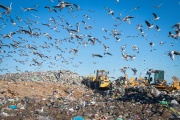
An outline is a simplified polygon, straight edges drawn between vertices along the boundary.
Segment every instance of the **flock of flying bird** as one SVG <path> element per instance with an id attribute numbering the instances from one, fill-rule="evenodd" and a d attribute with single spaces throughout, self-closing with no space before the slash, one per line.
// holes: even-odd
<path id="1" fill-rule="evenodd" d="M 16 16 L 17 21 L 14 20 L 14 16 L 11 16 L 13 6 L 12 1 L 9 6 L 7 6 L 0 4 L 0 8 L 5 11 L 0 13 L 0 18 L 1 22 L 0 31 L 6 27 L 8 21 L 10 21 L 13 27 L 17 25 L 18 29 L 10 32 L 6 34 L 1 34 L 0 47 L 0 64 L 3 63 L 6 58 L 13 57 L 12 53 L 13 54 L 18 53 L 20 57 L 25 57 L 25 60 L 18 60 L 18 58 L 13 58 L 14 61 L 25 65 L 30 61 L 29 66 L 38 66 L 37 70 L 43 66 L 43 61 L 47 61 L 50 60 L 49 65 L 49 67 L 56 66 L 51 60 L 58 61 L 61 59 L 61 63 L 70 64 L 69 60 L 63 57 L 66 51 L 69 51 L 69 54 L 73 53 L 74 57 L 70 58 L 74 67 L 78 67 L 78 65 L 73 63 L 73 58 L 77 55 L 79 50 L 79 46 L 82 45 L 85 47 L 88 45 L 94 45 L 98 43 L 104 47 L 104 54 L 92 53 L 92 57 L 98 57 L 102 58 L 106 55 L 113 56 L 113 53 L 108 52 L 109 46 L 103 43 L 103 41 L 96 37 L 91 34 L 84 34 L 80 33 L 82 24 L 83 24 L 85 32 L 86 31 L 93 29 L 93 25 L 88 25 L 84 19 L 80 22 L 75 23 L 75 27 L 68 22 L 68 21 L 63 19 L 63 16 L 58 16 L 58 21 L 54 16 L 49 18 L 48 23 L 40 23 L 35 20 L 41 17 L 31 14 L 35 18 L 33 19 L 26 17 L 26 20 L 23 21 L 20 16 Z M 72 15 L 72 19 L 77 18 L 73 14 L 73 12 L 77 12 L 83 10 L 79 5 L 72 3 L 59 0 L 59 4 L 52 6 L 44 6 L 44 12 L 47 9 L 50 14 L 53 12 L 56 13 L 61 12 L 65 9 L 69 10 L 68 14 Z M 66 31 L 70 35 L 66 38 L 61 39 L 55 38 L 46 32 L 42 33 L 42 30 L 35 26 L 40 25 L 48 28 L 55 31 L 57 35 L 61 35 L 60 31 L 57 27 L 61 26 L 62 30 Z M 117 21 L 124 21 L 131 25 L 131 19 L 135 19 L 136 17 L 128 15 L 123 18 L 122 19 L 121 14 L 116 18 L 114 11 L 106 6 L 103 6 L 107 12 L 107 14 Z M 121 37 L 124 33 L 119 31 L 115 28 L 111 31 L 106 29 L 102 26 L 102 31 L 112 36 L 117 42 L 121 41 Z M 180 23 L 176 23 L 171 27 L 175 30 L 172 33 L 170 30 L 167 36 L 171 37 L 177 41 L 180 36 Z M 33 41 L 34 44 L 30 44 L 27 39 L 23 38 L 24 34 L 30 38 L 35 38 L 39 39 L 43 36 L 47 38 L 50 41 L 44 41 L 44 43 L 38 46 L 35 44 L 38 42 Z M 126 53 L 125 54 L 126 45 L 122 45 L 120 48 L 121 54 L 123 59 L 129 61 L 134 60 L 136 57 L 135 53 L 131 55 Z M 35 5 L 32 7 L 24 8 L 21 6 L 19 6 L 22 11 L 20 12 L 27 12 L 31 13 L 38 12 L 39 5 Z M 157 32 L 161 30 L 159 26 L 151 23 L 152 22 L 144 19 L 144 23 L 147 25 L 147 29 L 151 29 L 155 27 Z M 77 47 L 69 49 L 67 48 L 63 49 L 59 46 L 65 42 L 77 44 Z M 138 24 L 136 29 L 141 33 L 138 34 L 145 38 L 146 34 L 144 33 L 142 25 Z M 167 53 L 173 59 L 171 60 L 175 60 L 174 55 L 180 55 L 180 52 L 174 50 Z M 19 40 L 12 40 L 9 44 L 5 44 L 5 39 L 12 39 L 17 34 Z M 54 56 L 47 54 L 54 48 L 60 52 Z M 155 17 L 151 20 L 156 21 L 161 18 L 155 13 L 151 13 Z M 124 74 L 129 67 L 125 65 L 125 67 L 120 68 L 120 71 Z M 139 53 L 139 48 L 137 45 L 133 45 L 132 48 L 137 53 Z M 82 15 L 88 20 L 93 19 L 87 14 Z M 140 5 L 131 10 L 132 12 L 140 9 Z M 154 5 L 154 8 L 159 9 L 163 4 L 158 5 Z M 4 50 L 6 46 L 9 49 L 13 48 L 15 50 L 9 51 Z M 30 53 L 35 56 L 30 60 L 28 58 Z M 137 72 L 136 68 L 131 68 L 135 75 Z M 16 71 L 21 71 L 21 68 L 18 68 L 18 66 L 15 66 Z M 152 41 L 148 44 L 152 47 L 155 45 Z M 25 26 L 18 26 L 18 25 L 18 24 L 24 22 Z M 0 68 L 2 72 L 4 70 L 8 72 L 8 69 L 4 68 Z M 111 39 L 106 36 L 102 36 L 106 40 Z M 47 49 L 43 53 L 40 48 Z M 116 27 L 120 25 L 121 23 L 113 25 Z M 164 44 L 164 42 L 160 42 L 160 46 Z M 28 54 L 26 51 L 27 48 L 30 52 Z M 80 61 L 79 64 L 81 64 L 85 61 Z M 119 3 L 119 0 L 116 0 L 116 3 Z M 94 12 L 93 10 L 89 10 L 89 12 Z M 126 38 L 131 37 L 130 35 Z M 50 2 L 55 2 L 51 0 Z M 94 19 L 94 23 L 96 22 Z M 50 26 L 54 25 L 54 27 Z M 51 41 L 54 40 L 55 42 Z M 93 62 L 95 64 L 97 63 Z"/>

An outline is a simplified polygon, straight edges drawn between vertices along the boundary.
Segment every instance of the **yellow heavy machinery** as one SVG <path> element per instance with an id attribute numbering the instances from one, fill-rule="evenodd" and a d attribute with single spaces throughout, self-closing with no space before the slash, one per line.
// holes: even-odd
<path id="1" fill-rule="evenodd" d="M 158 89 L 159 90 L 169 92 L 173 90 L 180 90 L 180 86 L 178 78 L 174 76 L 173 79 L 174 80 L 171 86 L 168 85 L 166 81 L 165 79 L 164 81 L 164 71 L 162 70 L 151 70 L 151 69 L 148 71 L 147 72 L 148 77 L 142 78 L 140 75 L 140 78 L 136 79 L 138 78 L 131 78 L 129 81 L 129 85 L 132 86 L 152 86 Z M 150 74 L 154 74 L 154 78 L 150 76 L 152 75 Z"/>
<path id="2" fill-rule="evenodd" d="M 108 76 L 109 72 L 105 70 L 97 70 L 96 72 L 96 76 L 89 76 L 84 79 L 86 80 L 84 80 L 86 85 L 92 88 L 99 89 L 111 89 L 111 84 L 112 84 Z"/>
<path id="3" fill-rule="evenodd" d="M 148 86 L 149 84 L 148 79 L 142 78 L 141 76 L 138 78 L 130 78 L 128 85 L 132 87 L 135 86 Z"/>
<path id="4" fill-rule="evenodd" d="M 174 76 L 171 78 L 174 80 L 171 86 L 173 90 L 180 90 L 180 83 L 178 78 Z"/>
<path id="5" fill-rule="evenodd" d="M 165 79 L 164 81 L 164 71 L 162 70 L 151 70 L 151 69 L 147 72 L 148 76 L 148 81 L 150 85 L 153 86 L 159 90 L 163 91 L 170 92 L 172 88 L 170 85 L 169 87 L 167 83 Z M 154 74 L 154 78 L 151 77 L 151 74 Z M 154 81 L 155 82 L 151 83 L 150 82 Z"/>

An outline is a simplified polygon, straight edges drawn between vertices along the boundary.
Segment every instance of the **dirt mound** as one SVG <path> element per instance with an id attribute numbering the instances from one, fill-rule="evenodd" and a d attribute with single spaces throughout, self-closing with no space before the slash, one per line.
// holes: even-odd
<path id="1" fill-rule="evenodd" d="M 59 97 L 65 97 L 72 93 L 73 91 L 73 97 L 78 98 L 82 96 L 86 89 L 78 85 L 71 85 L 67 83 L 68 84 L 54 83 L 36 82 L 14 82 L 0 81 L 0 96 L 1 98 L 5 96 L 9 97 L 7 98 L 12 98 L 16 97 L 21 98 L 26 97 L 24 96 L 33 97 L 46 98 L 48 96 L 54 96 L 58 98 Z"/>

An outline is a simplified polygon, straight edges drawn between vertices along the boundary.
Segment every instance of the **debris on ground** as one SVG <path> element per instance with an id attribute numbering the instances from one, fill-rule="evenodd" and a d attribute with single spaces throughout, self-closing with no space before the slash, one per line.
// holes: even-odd
<path id="1" fill-rule="evenodd" d="M 77 80 L 70 79 L 67 83 L 65 79 L 57 82 L 18 81 L 8 81 L 0 80 L 0 119 L 8 120 L 11 119 L 16 120 L 23 119 L 30 120 L 34 119 L 41 120 L 68 120 L 72 119 L 74 120 L 78 119 L 91 120 L 96 120 L 100 119 L 107 120 L 123 120 L 130 119 L 134 120 L 151 119 L 162 119 L 160 120 L 169 119 L 180 119 L 180 91 L 174 91 L 170 93 L 164 93 L 150 86 L 146 87 L 133 87 L 115 86 L 110 90 L 101 90 L 91 89 L 86 86 L 80 82 L 72 82 Z"/>

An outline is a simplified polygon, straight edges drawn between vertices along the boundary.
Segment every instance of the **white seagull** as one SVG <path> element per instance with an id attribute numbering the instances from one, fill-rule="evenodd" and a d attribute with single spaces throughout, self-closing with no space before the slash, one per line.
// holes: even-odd
<path id="1" fill-rule="evenodd" d="M 134 45 L 132 46 L 133 50 L 138 50 L 139 48 L 138 49 L 137 45 Z"/>
<path id="2" fill-rule="evenodd" d="M 105 6 L 104 6 L 107 11 L 108 9 L 108 15 L 110 15 L 110 14 L 114 15 L 114 11 L 109 8 Z"/>
<path id="3" fill-rule="evenodd" d="M 127 17 L 123 18 L 123 21 L 125 21 L 129 23 L 130 24 L 131 24 L 130 19 L 131 18 L 135 18 L 132 16 L 128 16 L 130 15 L 126 16 Z"/>
<path id="4" fill-rule="evenodd" d="M 10 13 L 12 9 L 12 2 L 11 2 L 9 7 L 3 6 L 5 5 L 0 4 L 0 7 L 6 10 L 7 12 L 5 13 Z"/>
<path id="5" fill-rule="evenodd" d="M 131 68 L 131 69 L 133 72 L 135 76 L 137 73 L 137 72 L 136 68 Z"/>
<path id="6" fill-rule="evenodd" d="M 155 8 L 158 9 L 164 4 L 162 3 L 159 5 L 154 5 Z"/>
<path id="7" fill-rule="evenodd" d="M 52 6 L 55 8 L 59 8 L 60 10 L 60 12 L 63 8 L 68 7 L 74 5 L 72 4 L 71 3 L 62 1 L 63 2 L 61 2 L 56 6 Z"/>
<path id="8" fill-rule="evenodd" d="M 167 54 L 172 58 L 170 59 L 175 60 L 174 57 L 174 55 L 180 55 L 180 52 L 176 51 L 172 51 Z"/>
<path id="9" fill-rule="evenodd" d="M 157 14 L 153 13 L 152 13 L 154 17 L 153 21 L 154 19 L 154 21 L 160 19 L 159 15 L 158 17 Z"/>
<path id="10" fill-rule="evenodd" d="M 157 24 L 155 27 L 156 31 L 160 31 L 161 30 Z"/>
<path id="11" fill-rule="evenodd" d="M 176 24 L 172 26 L 172 28 L 177 27 L 178 30 L 180 30 L 180 22 L 178 23 L 176 23 Z"/>
<path id="12" fill-rule="evenodd" d="M 149 22 L 145 20 L 145 22 L 148 27 L 148 29 L 150 29 L 154 27 L 154 24 L 150 24 Z"/>

